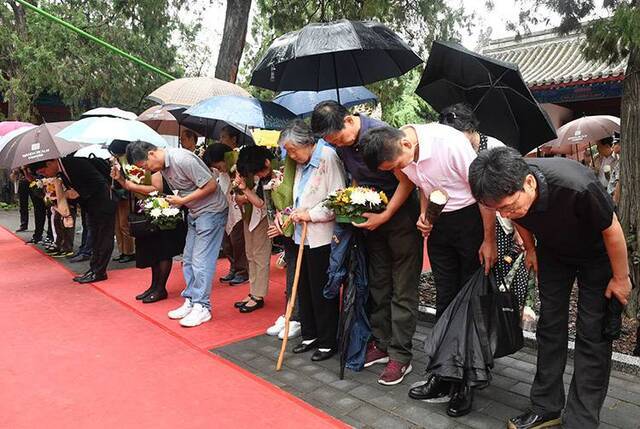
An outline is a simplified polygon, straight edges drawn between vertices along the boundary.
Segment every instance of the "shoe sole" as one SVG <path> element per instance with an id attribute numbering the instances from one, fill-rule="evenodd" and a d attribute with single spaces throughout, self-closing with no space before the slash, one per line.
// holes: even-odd
<path id="1" fill-rule="evenodd" d="M 378 383 L 382 385 L 389 386 L 391 386 L 396 385 L 401 383 L 405 377 L 407 375 L 412 372 L 412 367 L 410 364 L 408 368 L 405 372 L 400 378 L 391 382 L 388 382 L 381 379 L 378 379 Z"/>
<path id="2" fill-rule="evenodd" d="M 181 316 L 177 316 L 173 315 L 173 316 L 169 314 L 167 315 L 169 319 L 174 320 L 178 320 L 182 319 L 188 315 L 189 314 L 187 311 L 187 313 Z"/>
<path id="3" fill-rule="evenodd" d="M 380 358 L 376 360 L 369 362 L 365 363 L 364 366 L 366 368 L 376 364 L 385 364 L 389 362 L 389 358 L 387 355 L 386 357 Z"/>
<path id="4" fill-rule="evenodd" d="M 423 399 L 411 398 L 413 399 L 421 401 L 421 402 L 438 404 L 439 403 L 445 403 L 450 401 L 450 396 L 445 396 L 443 397 L 427 399 Z"/>
<path id="5" fill-rule="evenodd" d="M 558 426 L 561 425 L 561 418 L 557 418 L 540 424 L 535 426 L 531 426 L 531 427 L 527 429 L 540 429 Z M 510 421 L 508 421 L 508 429 L 519 429 Z"/>
<path id="6" fill-rule="evenodd" d="M 183 327 L 188 328 L 192 327 L 196 327 L 211 320 L 211 315 L 210 315 L 204 320 L 203 320 L 199 323 L 195 325 L 185 325 L 181 323 L 179 324 Z"/>

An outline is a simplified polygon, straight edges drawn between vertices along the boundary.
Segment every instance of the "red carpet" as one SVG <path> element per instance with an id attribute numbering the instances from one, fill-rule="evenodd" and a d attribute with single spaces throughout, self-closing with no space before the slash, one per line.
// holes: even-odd
<path id="1" fill-rule="evenodd" d="M 310 428 L 347 427 L 340 422 L 241 369 L 205 351 L 204 347 L 220 344 L 257 333 L 279 312 L 281 300 L 270 299 L 269 308 L 245 316 L 227 310 L 228 304 L 247 289 L 215 288 L 213 322 L 193 330 L 182 329 L 162 319 L 163 312 L 177 302 L 144 306 L 133 302 L 132 294 L 143 288 L 145 283 L 135 284 L 146 273 L 132 270 L 111 273 L 111 279 L 97 288 L 72 284 L 69 271 L 0 228 L 0 285 L 4 297 L 0 302 L 0 323 L 2 330 L 0 353 L 0 428 L 182 428 L 230 428 L 247 427 Z M 171 290 L 179 289 L 179 270 L 175 270 Z M 282 284 L 272 290 L 274 296 L 282 293 Z"/>

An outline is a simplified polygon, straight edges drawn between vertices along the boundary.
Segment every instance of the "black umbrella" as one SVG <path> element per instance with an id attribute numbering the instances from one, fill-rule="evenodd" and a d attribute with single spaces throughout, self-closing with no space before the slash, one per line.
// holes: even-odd
<path id="1" fill-rule="evenodd" d="M 517 149 L 523 154 L 544 143 L 556 138 L 555 129 L 528 89 L 516 64 L 501 61 L 472 52 L 457 43 L 437 41 L 433 43 L 426 67 L 416 92 L 434 108 L 439 111 L 450 105 L 462 102 L 470 104 L 480 122 L 480 131 L 497 138 L 506 144 Z"/>
<path id="2" fill-rule="evenodd" d="M 322 91 L 322 90 L 364 85 L 394 77 L 400 76 L 423 62 L 398 35 L 380 23 L 371 21 L 362 22 L 356 21 L 341 20 L 335 22 L 310 24 L 299 30 L 285 34 L 274 41 L 252 73 L 251 84 L 276 91 L 295 90 Z"/>
<path id="3" fill-rule="evenodd" d="M 188 107 L 176 107 L 168 110 L 169 113 L 174 116 L 179 125 L 194 131 L 205 137 L 213 139 L 218 139 L 220 135 L 220 131 L 226 126 L 230 126 L 236 129 L 241 133 L 238 137 L 238 146 L 251 145 L 255 145 L 251 132 L 247 126 L 237 124 L 220 120 L 197 117 L 184 114 Z"/>

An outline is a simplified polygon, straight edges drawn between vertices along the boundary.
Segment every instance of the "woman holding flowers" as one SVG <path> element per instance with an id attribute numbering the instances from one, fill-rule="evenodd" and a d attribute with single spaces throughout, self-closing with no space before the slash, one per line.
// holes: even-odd
<path id="1" fill-rule="evenodd" d="M 156 302 L 167 298 L 166 283 L 171 272 L 173 257 L 182 253 L 185 243 L 186 230 L 183 222 L 179 222 L 174 229 L 160 229 L 151 235 L 136 239 L 135 254 L 136 268 L 151 268 L 152 274 L 151 285 L 143 292 L 135 297 L 146 304 Z M 112 176 L 124 189 L 133 193 L 139 199 L 143 199 L 148 195 L 163 192 L 171 194 L 170 190 L 159 172 L 150 175 L 143 170 L 131 164 L 124 163 L 121 169 L 117 168 L 120 164 L 112 168 Z M 114 154 L 120 156 L 126 153 L 126 148 L 129 142 L 119 141 L 114 141 L 108 149 Z M 153 208 L 149 210 L 159 210 Z"/>
<path id="2" fill-rule="evenodd" d="M 343 166 L 336 153 L 324 140 L 317 141 L 308 125 L 303 120 L 294 120 L 281 132 L 279 145 L 283 145 L 289 155 L 297 164 L 293 188 L 293 209 L 289 218 L 296 224 L 293 237 L 296 244 L 301 245 L 302 222 L 307 222 L 307 232 L 300 275 L 299 291 L 300 319 L 302 326 L 302 342 L 293 349 L 293 353 L 301 353 L 317 348 L 310 360 L 318 361 L 330 358 L 336 351 L 336 338 L 339 314 L 339 298 L 326 299 L 322 293 L 328 279 L 327 272 L 335 217 L 334 212 L 325 206 L 325 200 L 329 195 L 345 186 L 346 178 Z M 282 233 L 282 225 L 278 217 L 275 224 L 269 231 L 271 237 Z"/>

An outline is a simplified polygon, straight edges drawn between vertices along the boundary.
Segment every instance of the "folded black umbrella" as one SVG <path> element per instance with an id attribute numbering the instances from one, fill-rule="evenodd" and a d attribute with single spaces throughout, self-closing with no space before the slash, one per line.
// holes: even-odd
<path id="1" fill-rule="evenodd" d="M 398 35 L 380 23 L 371 21 L 362 22 L 356 21 L 341 20 L 329 23 L 312 23 L 299 30 L 285 34 L 274 41 L 264 56 L 252 72 L 251 84 L 276 91 L 297 90 L 319 91 L 330 89 L 358 86 L 400 76 L 423 62 Z"/>
<path id="2" fill-rule="evenodd" d="M 480 122 L 480 131 L 496 138 L 525 154 L 534 148 L 555 138 L 556 132 L 548 117 L 533 97 L 515 64 L 501 61 L 468 50 L 457 43 L 435 41 L 432 46 L 425 70 L 417 89 L 416 93 L 438 111 L 456 103 L 465 102 L 471 106 Z"/>

